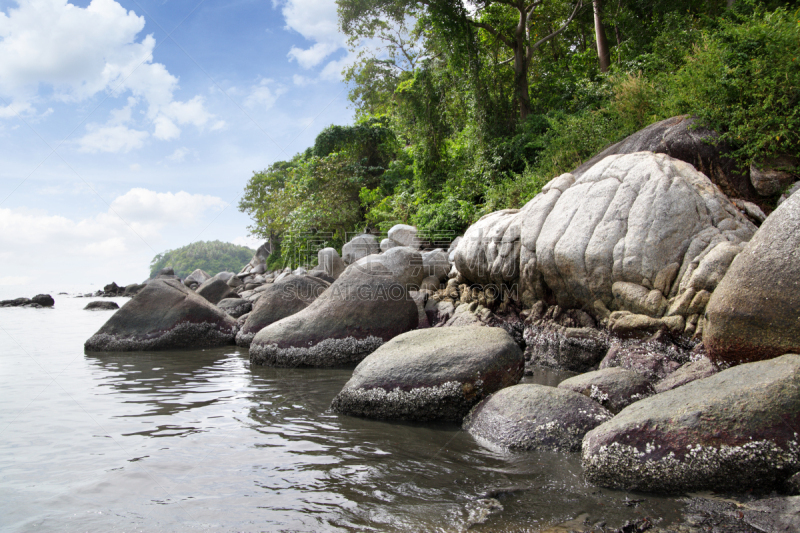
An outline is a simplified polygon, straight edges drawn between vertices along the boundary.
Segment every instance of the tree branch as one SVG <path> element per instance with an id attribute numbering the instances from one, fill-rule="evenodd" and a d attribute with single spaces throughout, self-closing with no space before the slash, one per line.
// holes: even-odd
<path id="1" fill-rule="evenodd" d="M 504 36 L 497 30 L 489 24 L 472 20 L 471 19 L 467 19 L 469 23 L 479 28 L 484 29 L 507 46 L 512 49 L 514 48 L 513 43 Z"/>
<path id="2" fill-rule="evenodd" d="M 578 0 L 572 13 L 562 26 L 550 34 L 528 47 L 526 55 L 526 60 L 529 61 L 532 59 L 533 51 L 546 42 L 564 31 L 574 18 L 578 11 L 582 6 L 582 0 Z"/>

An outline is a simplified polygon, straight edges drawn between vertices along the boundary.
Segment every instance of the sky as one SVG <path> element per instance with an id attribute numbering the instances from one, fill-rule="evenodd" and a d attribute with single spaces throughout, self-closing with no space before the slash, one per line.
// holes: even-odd
<path id="1" fill-rule="evenodd" d="M 249 217 L 236 208 L 250 175 L 307 148 L 321 130 L 331 124 L 351 124 L 353 113 L 340 72 L 354 57 L 338 29 L 335 0 L 0 0 L 0 290 L 41 285 L 42 290 L 73 285 L 140 282 L 148 276 L 150 260 L 158 253 L 201 240 L 220 240 L 257 247 L 260 243 L 248 234 Z"/>

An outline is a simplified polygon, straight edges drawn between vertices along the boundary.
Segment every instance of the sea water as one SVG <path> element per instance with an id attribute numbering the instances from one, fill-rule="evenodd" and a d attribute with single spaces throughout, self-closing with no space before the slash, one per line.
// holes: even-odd
<path id="1" fill-rule="evenodd" d="M 350 377 L 352 369 L 276 369 L 250 365 L 247 350 L 235 347 L 182 351 L 84 354 L 83 344 L 114 312 L 82 310 L 93 299 L 54 294 L 53 309 L 0 308 L 0 530 L 11 531 L 541 531 L 566 523 L 558 532 L 606 521 L 609 528 L 645 516 L 666 524 L 680 516 L 680 500 L 596 488 L 583 480 L 579 454 L 546 452 L 514 453 L 483 447 L 456 425 L 391 423 L 337 415 L 329 410 L 330 402 Z M 526 380 L 555 386 L 563 375 L 544 372 Z M 123 306 L 127 298 L 110 298 Z M 4 298 L 34 294 L 3 294 Z"/>

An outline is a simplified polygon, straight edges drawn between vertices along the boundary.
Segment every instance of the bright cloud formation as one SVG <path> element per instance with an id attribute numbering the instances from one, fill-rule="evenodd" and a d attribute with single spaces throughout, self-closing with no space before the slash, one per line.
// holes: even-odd
<path id="1" fill-rule="evenodd" d="M 346 37 L 338 30 L 338 23 L 337 6 L 335 0 L 288 0 L 284 5 L 282 10 L 286 23 L 286 28 L 297 32 L 307 39 L 316 43 L 307 49 L 292 47 L 288 54 L 289 58 L 296 61 L 301 67 L 308 69 L 318 66 L 329 56 L 346 46 Z"/>
<path id="2" fill-rule="evenodd" d="M 106 125 L 89 124 L 87 135 L 78 142 L 80 150 L 90 152 L 124 152 L 142 147 L 149 136 L 161 140 L 171 140 L 180 137 L 180 126 L 189 124 L 202 129 L 215 117 L 206 110 L 202 97 L 198 96 L 186 102 L 174 101 L 174 93 L 178 88 L 178 78 L 169 73 L 163 64 L 153 62 L 153 53 L 157 43 L 151 34 L 137 41 L 137 36 L 144 29 L 145 19 L 124 8 L 114 0 L 94 0 L 84 9 L 62 0 L 18 0 L 18 7 L 9 9 L 7 14 L 0 12 L 0 94 L 12 102 L 0 108 L 0 119 L 34 112 L 36 106 L 49 99 L 65 102 L 81 102 L 102 92 L 109 92 L 114 97 L 127 93 L 132 94 L 127 106 L 113 112 Z M 141 103 L 146 105 L 143 125 L 133 128 L 131 111 Z M 224 124 L 217 120 L 211 129 L 218 129 Z M 143 131 L 142 126 L 151 128 L 152 132 Z"/>
<path id="3" fill-rule="evenodd" d="M 56 256 L 78 256 L 108 257 L 143 249 L 148 253 L 160 248 L 162 240 L 162 231 L 168 226 L 190 227 L 197 224 L 206 213 L 218 211 L 226 207 L 227 203 L 219 197 L 189 193 L 182 191 L 175 193 L 160 193 L 146 189 L 134 188 L 112 201 L 108 210 L 90 218 L 79 220 L 22 209 L 10 209 L 0 208 L 0 250 L 15 250 L 16 257 L 23 248 L 41 255 L 43 249 Z M 1 259 L 5 252 L 0 252 Z"/>

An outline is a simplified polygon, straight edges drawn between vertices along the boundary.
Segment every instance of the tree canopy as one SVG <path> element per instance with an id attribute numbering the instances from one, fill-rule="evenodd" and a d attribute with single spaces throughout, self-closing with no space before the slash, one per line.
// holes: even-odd
<path id="1" fill-rule="evenodd" d="M 484 214 L 498 209 L 520 207 L 554 177 L 572 169 L 607 146 L 655 121 L 679 114 L 693 114 L 718 131 L 744 164 L 778 155 L 800 153 L 800 124 L 797 55 L 800 43 L 798 2 L 745 0 L 528 0 L 338 0 L 340 25 L 359 59 L 344 71 L 356 117 L 353 125 L 327 127 L 308 150 L 253 175 L 239 207 L 253 217 L 253 233 L 282 243 L 282 256 L 291 263 L 304 254 L 312 258 L 317 246 L 340 246 L 349 233 L 371 229 L 383 232 L 396 223 L 410 223 L 427 233 L 460 232 Z M 365 38 L 381 46 L 361 47 Z"/>
<path id="2" fill-rule="evenodd" d="M 217 241 L 199 241 L 174 250 L 169 250 L 155 256 L 151 262 L 151 278 L 155 276 L 162 268 L 171 267 L 177 276 L 184 278 L 197 269 L 201 269 L 212 275 L 225 271 L 238 272 L 250 261 L 255 253 L 255 250 L 242 246 L 216 240 Z"/>

